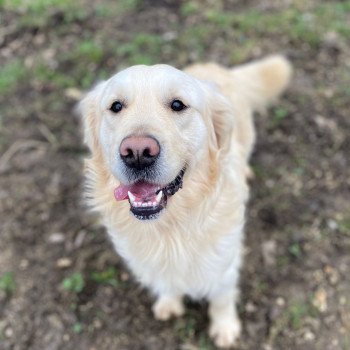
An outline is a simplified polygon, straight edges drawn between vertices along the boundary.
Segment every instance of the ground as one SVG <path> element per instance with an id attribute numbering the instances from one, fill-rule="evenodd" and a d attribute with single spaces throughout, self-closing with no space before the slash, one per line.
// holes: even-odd
<path id="1" fill-rule="evenodd" d="M 258 140 L 251 162 L 256 176 L 251 182 L 251 197 L 247 214 L 245 264 L 242 272 L 239 311 L 243 324 L 243 333 L 238 349 L 316 349 L 325 350 L 350 349 L 350 173 L 349 169 L 350 27 L 350 3 L 346 1 L 208 0 L 198 1 L 83 0 L 74 2 L 66 0 L 0 0 L 0 242 L 0 349 L 64 350 L 215 349 L 207 335 L 206 304 L 187 301 L 187 311 L 184 317 L 164 323 L 154 320 L 151 312 L 152 296 L 138 285 L 113 250 L 104 230 L 81 202 L 82 160 L 88 153 L 82 144 L 79 120 L 73 109 L 83 92 L 99 80 L 126 66 L 138 63 L 168 63 L 181 68 L 190 63 L 211 60 L 230 66 L 278 52 L 288 55 L 295 68 L 293 83 L 282 99 L 265 114 L 256 116 Z"/>

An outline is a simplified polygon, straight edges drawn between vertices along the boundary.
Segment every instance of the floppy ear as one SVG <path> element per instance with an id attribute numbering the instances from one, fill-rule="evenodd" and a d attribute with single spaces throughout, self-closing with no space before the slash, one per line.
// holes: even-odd
<path id="1" fill-rule="evenodd" d="M 77 107 L 77 113 L 81 116 L 83 125 L 84 139 L 84 143 L 89 147 L 91 151 L 97 150 L 98 146 L 98 130 L 99 120 L 98 116 L 99 110 L 98 101 L 103 89 L 105 85 L 105 82 L 101 82 L 94 87 L 91 91 L 86 94 L 84 98 L 80 101 Z"/>
<path id="2" fill-rule="evenodd" d="M 209 131 L 210 145 L 215 147 L 221 154 L 225 154 L 229 151 L 231 143 L 234 124 L 233 112 L 233 108 L 229 100 L 218 91 L 215 86 L 210 86 L 209 83 L 206 87 L 206 94 L 207 108 L 206 112 L 209 125 Z"/>

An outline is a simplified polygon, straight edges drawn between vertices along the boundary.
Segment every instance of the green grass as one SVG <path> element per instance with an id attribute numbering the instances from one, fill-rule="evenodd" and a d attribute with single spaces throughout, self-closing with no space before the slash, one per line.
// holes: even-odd
<path id="1" fill-rule="evenodd" d="M 161 49 L 164 42 L 161 36 L 157 34 L 143 33 L 136 33 L 130 40 L 125 43 L 116 45 L 114 49 L 115 54 L 122 60 L 129 62 L 129 64 L 145 64 L 149 65 L 159 63 L 159 58 L 161 55 Z"/>
<path id="2" fill-rule="evenodd" d="M 200 10 L 200 5 L 195 1 L 188 1 L 186 2 L 185 2 L 181 5 L 180 10 L 181 15 L 187 17 L 185 16 L 190 16 L 195 14 L 199 12 Z"/>
<path id="3" fill-rule="evenodd" d="M 13 273 L 11 272 L 5 272 L 0 278 L 0 289 L 4 291 L 5 291 L 6 295 L 10 295 L 14 293 L 16 289 L 16 286 Z"/>
<path id="4" fill-rule="evenodd" d="M 114 18 L 122 15 L 126 15 L 126 13 L 137 10 L 140 5 L 141 5 L 142 1 L 140 0 L 119 0 L 111 3 L 112 2 L 106 3 L 99 3 L 94 6 L 94 15 L 95 15 L 102 18 Z"/>
<path id="5" fill-rule="evenodd" d="M 318 316 L 318 314 L 317 310 L 312 304 L 311 299 L 305 302 L 301 301 L 294 301 L 288 308 L 286 312 L 287 312 L 288 319 L 289 323 L 294 330 L 298 330 L 298 329 L 302 328 L 304 321 L 306 317 L 310 317 L 314 318 Z"/>
<path id="6" fill-rule="evenodd" d="M 181 13 L 185 16 L 191 15 L 195 13 L 201 17 L 202 27 L 208 31 L 216 33 L 215 37 L 228 35 L 245 40 L 249 42 L 252 37 L 274 35 L 283 35 L 288 37 L 293 41 L 298 41 L 307 43 L 312 46 L 317 46 L 322 42 L 325 32 L 334 31 L 347 38 L 350 38 L 350 28 L 347 21 L 347 15 L 349 11 L 349 3 L 325 4 L 316 5 L 308 11 L 294 7 L 290 7 L 280 11 L 264 13 L 255 9 L 250 10 L 240 13 L 236 13 L 222 10 L 219 6 L 209 9 L 204 9 L 197 7 L 196 3 L 189 2 L 181 6 Z M 193 33 L 191 36 L 201 42 L 200 33 Z"/>
<path id="7" fill-rule="evenodd" d="M 13 0 L 3 0 L 0 4 L 4 9 L 19 10 L 25 12 L 35 13 L 37 14 L 41 14 L 49 9 L 53 7 L 66 8 L 71 6 L 72 2 L 69 0 Z"/>
<path id="8" fill-rule="evenodd" d="M 25 76 L 26 74 L 26 70 L 23 63 L 19 60 L 15 60 L 15 61 L 0 66 L 0 93 L 4 93 L 12 91 Z"/>
<path id="9" fill-rule="evenodd" d="M 299 243 L 292 243 L 288 248 L 289 253 L 293 256 L 297 258 L 300 258 L 302 255 L 302 249 Z"/>
<path id="10" fill-rule="evenodd" d="M 107 284 L 111 285 L 115 287 L 119 285 L 121 283 L 120 282 L 117 275 L 117 270 L 112 265 L 105 270 L 103 271 L 96 271 L 91 273 L 91 278 L 94 282 L 102 284 Z"/>
<path id="11" fill-rule="evenodd" d="M 345 235 L 350 236 L 350 216 L 347 216 L 338 222 L 340 232 Z"/>
<path id="12" fill-rule="evenodd" d="M 69 74 L 53 69 L 42 63 L 38 63 L 33 70 L 32 78 L 34 78 L 40 82 L 45 84 L 46 83 L 52 84 L 59 88 L 66 88 L 76 86 L 77 84 L 76 80 Z"/>
<path id="13" fill-rule="evenodd" d="M 270 333 L 268 339 L 269 344 L 273 344 L 276 338 L 286 329 L 291 329 L 296 331 L 300 330 L 304 325 L 306 317 L 313 318 L 318 318 L 318 312 L 312 304 L 311 298 L 305 301 L 297 300 L 291 300 L 288 306 L 273 323 L 270 328 Z"/>
<path id="14" fill-rule="evenodd" d="M 301 302 L 299 302 L 290 306 L 288 310 L 289 316 L 289 320 L 292 327 L 292 328 L 296 330 L 301 328 L 304 317 L 308 314 L 309 307 L 310 306 L 305 303 Z"/>
<path id="15" fill-rule="evenodd" d="M 214 350 L 214 347 L 211 341 L 206 334 L 202 334 L 199 336 L 198 345 L 198 350 Z"/>
<path id="16" fill-rule="evenodd" d="M 183 341 L 185 341 L 194 337 L 195 332 L 196 322 L 195 318 L 189 315 L 184 318 L 178 319 L 177 318 L 175 325 L 175 331 L 178 337 Z"/>
<path id="17" fill-rule="evenodd" d="M 80 323 L 78 322 L 74 324 L 72 328 L 73 332 L 77 334 L 80 334 L 83 330 L 83 325 Z"/>
<path id="18" fill-rule="evenodd" d="M 50 24 L 53 14 L 60 13 L 63 17 L 62 25 L 64 25 L 78 20 L 82 20 L 86 19 L 89 13 L 89 8 L 82 3 L 77 2 L 73 2 L 69 0 L 3 0 L 0 3 L 0 8 L 17 12 L 21 15 L 18 19 L 18 27 L 44 27 Z"/>
<path id="19" fill-rule="evenodd" d="M 92 40 L 84 40 L 80 42 L 79 42 L 76 48 L 72 53 L 72 59 L 73 59 L 78 62 L 84 62 L 91 63 L 89 62 L 97 63 L 101 62 L 102 58 L 103 58 L 104 52 L 101 45 L 98 44 Z"/>
<path id="20" fill-rule="evenodd" d="M 273 108 L 271 112 L 271 115 L 269 119 L 269 126 L 268 124 L 269 129 L 273 129 L 278 128 L 283 121 L 283 120 L 287 118 L 289 114 L 289 112 L 287 108 L 283 106 L 278 106 L 274 108 Z"/>
<path id="21" fill-rule="evenodd" d="M 77 273 L 77 272 L 72 274 L 63 280 L 62 284 L 63 288 L 64 289 L 70 292 L 77 293 L 79 293 L 84 289 L 85 283 L 84 279 L 81 273 Z"/>

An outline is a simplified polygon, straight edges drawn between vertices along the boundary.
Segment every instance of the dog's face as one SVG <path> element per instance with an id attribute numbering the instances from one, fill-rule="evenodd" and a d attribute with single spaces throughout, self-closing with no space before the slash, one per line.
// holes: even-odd
<path id="1" fill-rule="evenodd" d="M 166 208 L 168 197 L 174 194 L 181 188 L 184 174 L 199 158 L 205 142 L 208 138 L 208 122 L 204 117 L 208 109 L 205 84 L 174 68 L 164 65 L 154 66 L 134 66 L 117 74 L 107 81 L 99 84 L 82 102 L 82 110 L 85 121 L 85 138 L 93 153 L 99 147 L 112 175 L 121 183 L 114 192 L 116 200 L 129 199 L 131 211 L 135 217 L 142 220 L 158 218 L 159 214 Z"/>

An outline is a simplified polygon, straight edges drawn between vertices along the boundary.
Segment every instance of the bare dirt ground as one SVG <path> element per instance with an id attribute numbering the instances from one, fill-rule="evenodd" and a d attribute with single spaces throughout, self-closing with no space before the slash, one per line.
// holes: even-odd
<path id="1" fill-rule="evenodd" d="M 292 86 L 279 103 L 266 114 L 256 116 L 258 139 L 252 162 L 256 177 L 251 184 L 251 198 L 247 215 L 245 264 L 242 272 L 239 310 L 244 326 L 239 349 L 313 349 L 326 350 L 350 349 L 350 190 L 349 143 L 350 121 L 349 111 L 350 85 L 350 7 L 347 1 L 178 1 L 79 1 L 74 4 L 64 0 L 0 1 L 0 323 L 0 349 L 23 350 L 90 349 L 107 350 L 214 349 L 206 334 L 208 323 L 205 303 L 188 302 L 186 317 L 164 323 L 156 322 L 151 315 L 152 297 L 136 283 L 115 253 L 104 231 L 81 204 L 82 158 L 88 154 L 81 142 L 79 121 L 72 111 L 80 94 L 98 80 L 126 66 L 137 63 L 166 63 L 181 67 L 196 61 L 213 60 L 226 65 L 234 65 L 275 52 L 282 52 L 290 58 L 295 68 Z"/>

